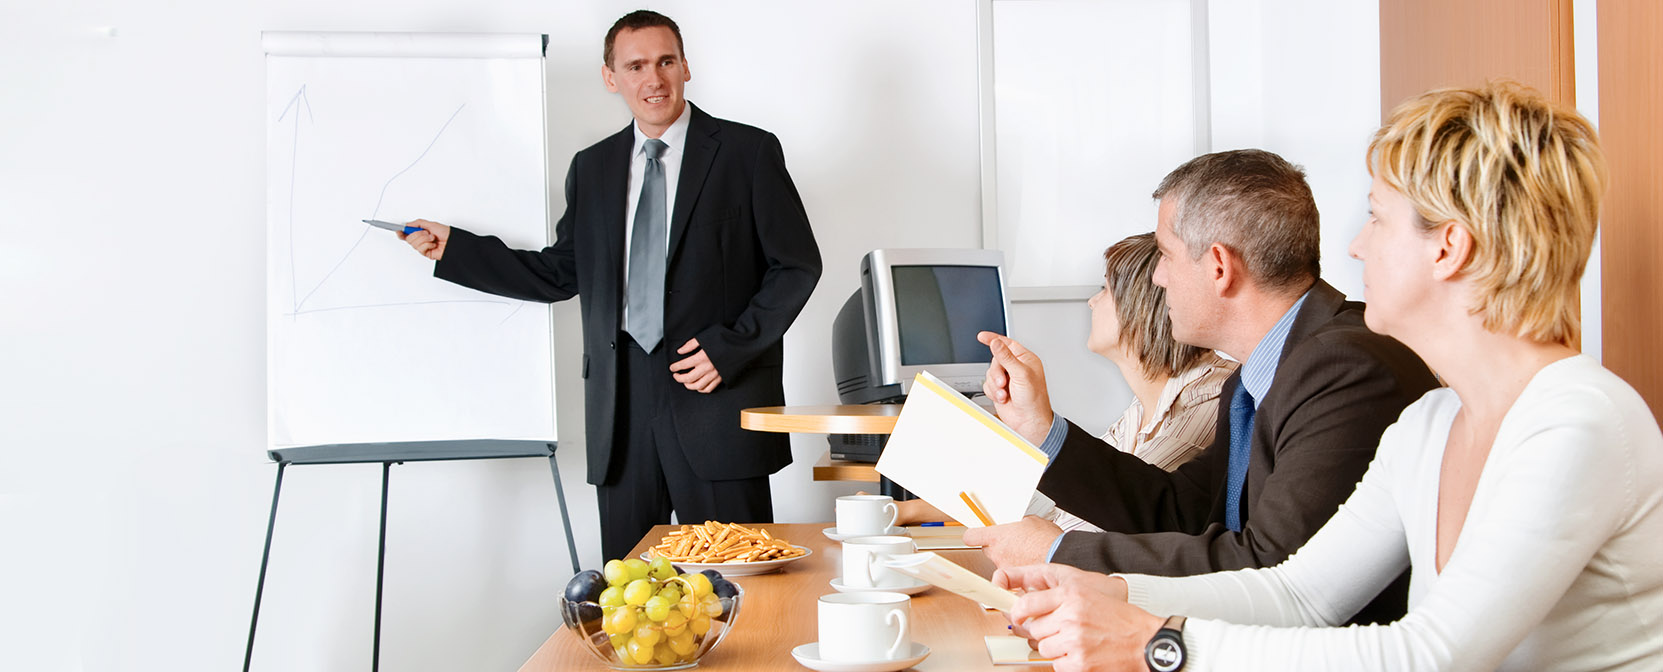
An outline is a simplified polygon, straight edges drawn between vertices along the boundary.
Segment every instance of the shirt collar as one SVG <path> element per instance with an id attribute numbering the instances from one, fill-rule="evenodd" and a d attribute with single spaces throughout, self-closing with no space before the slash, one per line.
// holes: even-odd
<path id="1" fill-rule="evenodd" d="M 666 130 L 658 139 L 667 144 L 666 155 L 679 155 L 685 144 L 687 133 L 690 123 L 692 105 L 689 101 L 684 106 L 683 112 Z M 645 142 L 649 139 L 641 130 L 638 123 L 632 124 L 635 140 L 631 156 L 637 156 L 643 152 Z"/>
<path id="2" fill-rule="evenodd" d="M 1303 303 L 1310 294 L 1308 289 L 1284 314 L 1261 340 L 1240 368 L 1241 383 L 1251 395 L 1256 409 L 1272 385 L 1285 343 L 1294 321 Z"/>

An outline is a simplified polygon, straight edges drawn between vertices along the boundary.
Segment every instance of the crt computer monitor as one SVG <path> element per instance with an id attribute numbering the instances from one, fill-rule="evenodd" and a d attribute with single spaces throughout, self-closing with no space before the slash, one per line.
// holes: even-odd
<path id="1" fill-rule="evenodd" d="M 975 340 L 980 330 L 1008 334 L 1009 304 L 1005 289 L 1002 252 L 994 250 L 964 249 L 879 249 L 866 254 L 861 263 L 861 287 L 846 302 L 833 323 L 833 363 L 841 404 L 890 403 L 903 400 L 918 372 L 927 371 L 966 395 L 978 393 L 992 357 L 989 348 Z"/>

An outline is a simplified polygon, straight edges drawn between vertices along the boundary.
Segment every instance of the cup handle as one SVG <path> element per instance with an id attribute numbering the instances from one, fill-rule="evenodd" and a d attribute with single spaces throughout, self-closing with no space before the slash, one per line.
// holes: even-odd
<path id="1" fill-rule="evenodd" d="M 902 657 L 901 647 L 909 640 L 909 631 L 907 617 L 900 609 L 894 609 L 887 613 L 885 619 L 886 623 L 899 620 L 899 626 L 896 639 L 888 651 L 887 659 L 894 660 Z"/>
<path id="2" fill-rule="evenodd" d="M 891 528 L 893 528 L 898 518 L 898 505 L 894 502 L 889 502 L 884 505 L 884 509 L 888 510 L 891 516 L 882 533 L 887 534 Z"/>
<path id="3" fill-rule="evenodd" d="M 869 587 L 876 587 L 876 576 L 873 570 L 874 565 L 880 561 L 880 554 L 876 552 L 871 552 L 866 554 L 866 561 L 863 565 L 865 576 L 867 580 L 865 585 Z"/>

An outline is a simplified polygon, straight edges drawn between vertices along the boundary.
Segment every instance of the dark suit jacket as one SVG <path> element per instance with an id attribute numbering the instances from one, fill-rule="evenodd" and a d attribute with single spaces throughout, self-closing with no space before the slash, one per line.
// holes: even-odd
<path id="1" fill-rule="evenodd" d="M 820 255 L 802 201 L 786 169 L 780 142 L 771 132 L 712 117 L 693 106 L 670 223 L 663 344 L 670 362 L 682 358 L 674 350 L 695 337 L 724 380 L 709 395 L 688 390 L 665 375 L 672 385 L 670 413 L 696 476 L 710 481 L 772 474 L 792 462 L 787 435 L 740 430 L 739 411 L 746 407 L 783 405 L 782 337 L 811 295 L 821 271 Z M 475 289 L 529 301 L 553 302 L 579 296 L 583 325 L 588 482 L 599 485 L 605 482 L 613 450 L 620 331 L 625 280 L 623 272 L 625 218 L 634 124 L 575 154 L 565 181 L 566 211 L 556 225 L 556 243 L 540 251 L 511 250 L 498 239 L 454 229 L 434 275 Z"/>
<path id="2" fill-rule="evenodd" d="M 1096 571 L 1178 576 L 1277 565 L 1304 544 L 1351 495 L 1373 457 L 1381 434 L 1406 406 L 1439 384 L 1423 362 L 1401 342 L 1369 331 L 1363 324 L 1363 303 L 1347 302 L 1337 290 L 1319 280 L 1302 306 L 1287 337 L 1272 386 L 1258 406 L 1252 433 L 1250 466 L 1241 502 L 1243 531 L 1231 532 L 1224 527 L 1225 487 L 1230 435 L 1228 412 L 1220 412 L 1215 442 L 1195 459 L 1169 473 L 1111 447 L 1071 423 L 1063 448 L 1040 482 L 1040 489 L 1062 508 L 1111 532 L 1065 534 L 1052 560 Z M 1226 381 L 1219 398 L 1229 400 L 1240 383 L 1239 372 Z"/>

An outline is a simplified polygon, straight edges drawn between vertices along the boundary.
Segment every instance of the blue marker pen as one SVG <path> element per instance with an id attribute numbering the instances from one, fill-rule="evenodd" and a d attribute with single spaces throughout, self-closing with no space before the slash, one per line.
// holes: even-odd
<path id="1" fill-rule="evenodd" d="M 420 227 L 404 226 L 380 220 L 364 219 L 364 223 L 380 228 L 396 232 L 401 232 L 407 235 L 422 230 Z"/>

